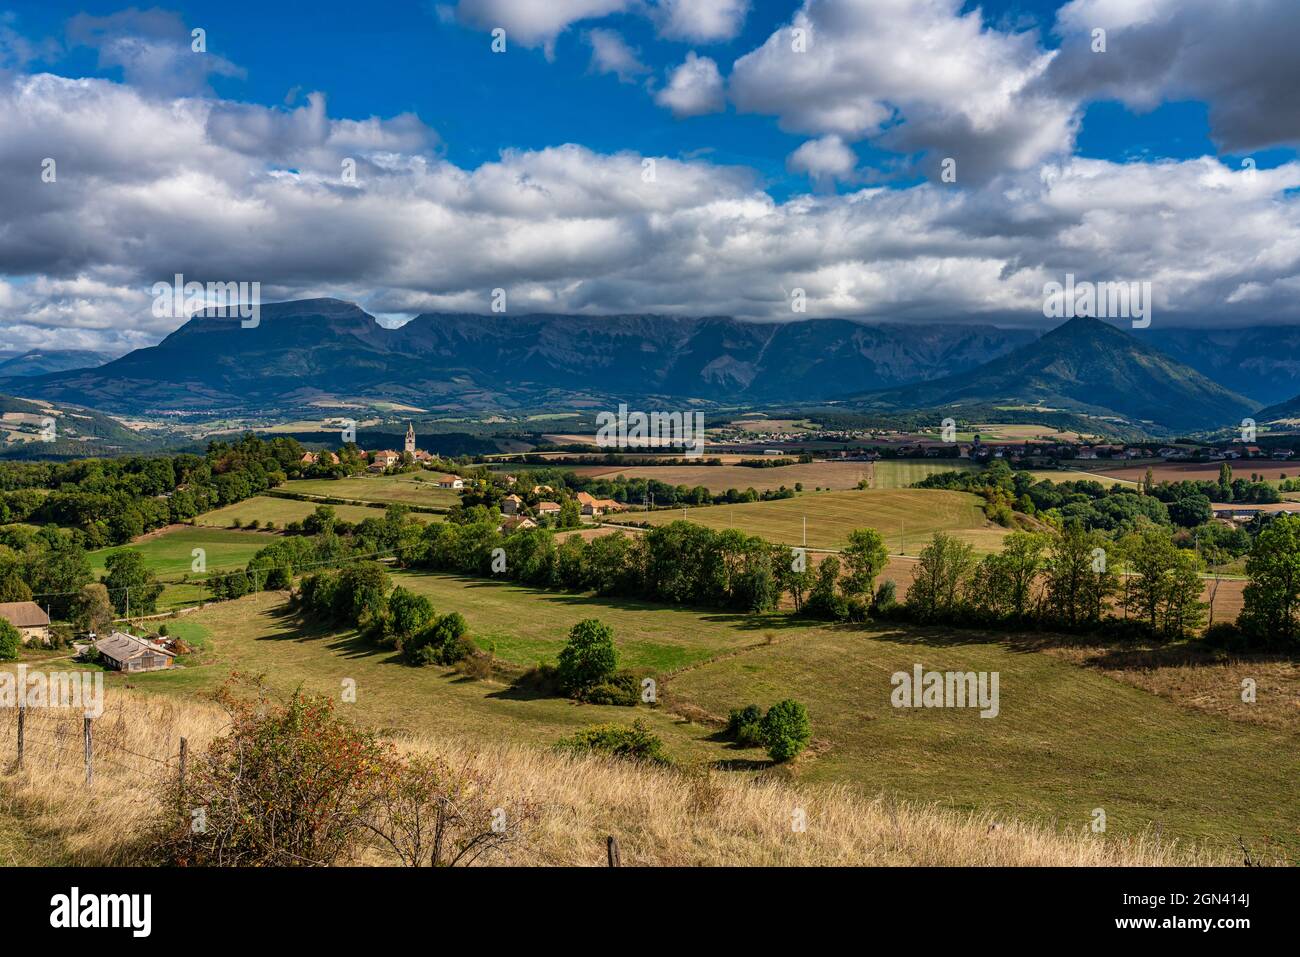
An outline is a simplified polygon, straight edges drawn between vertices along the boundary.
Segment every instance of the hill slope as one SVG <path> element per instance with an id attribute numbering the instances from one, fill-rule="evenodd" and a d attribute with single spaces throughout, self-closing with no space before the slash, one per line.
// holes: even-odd
<path id="1" fill-rule="evenodd" d="M 29 401 L 0 394 L 0 458 L 61 459 L 145 451 L 153 444 L 150 438 L 128 428 L 109 416 L 88 409 L 44 401 Z"/>
<path id="2" fill-rule="evenodd" d="M 1280 403 L 1300 394 L 1300 325 L 1216 329 L 1194 328 L 1153 328 L 1142 333 L 1144 339 L 1174 359 L 1193 368 L 1227 388 L 1264 404 Z"/>
<path id="3" fill-rule="evenodd" d="M 422 315 L 396 330 L 385 328 L 354 304 L 324 299 L 263 305 L 260 325 L 246 329 L 232 319 L 193 318 L 155 347 L 138 350 L 96 369 L 62 372 L 1 384 L 20 394 L 124 411 L 273 409 L 304 406 L 324 397 L 398 401 L 429 409 L 516 408 L 599 396 L 664 396 L 735 401 L 808 401 L 856 390 L 885 388 L 975 367 L 1032 339 L 1030 331 L 951 325 L 871 325 L 836 319 L 762 325 L 725 318 L 690 319 L 664 316 Z"/>
<path id="4" fill-rule="evenodd" d="M 109 355 L 97 352 L 81 350 L 31 350 L 23 353 L 7 357 L 0 361 L 0 377 L 29 377 L 75 369 L 100 366 L 111 359 Z"/>
<path id="5" fill-rule="evenodd" d="M 976 369 L 926 383 L 860 396 L 864 406 L 883 409 L 929 408 L 955 411 L 963 406 L 991 404 L 1041 405 L 1121 418 L 1169 431 L 1187 431 L 1220 427 L 1237 423 L 1260 405 L 1221 386 L 1191 368 L 1173 360 L 1132 335 L 1095 319 L 1073 318 L 1037 340 Z"/>

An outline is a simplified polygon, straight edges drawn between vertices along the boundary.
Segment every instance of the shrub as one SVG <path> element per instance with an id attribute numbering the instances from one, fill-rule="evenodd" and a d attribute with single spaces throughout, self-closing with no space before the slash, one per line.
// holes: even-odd
<path id="1" fill-rule="evenodd" d="M 291 587 L 292 577 L 287 566 L 276 566 L 267 570 L 264 586 L 265 590 L 271 591 L 286 590 Z"/>
<path id="2" fill-rule="evenodd" d="M 558 750 L 576 753 L 596 752 L 661 765 L 671 764 L 660 738 L 651 732 L 642 721 L 637 720 L 630 726 L 607 724 L 590 727 L 561 740 L 557 745 Z"/>
<path id="3" fill-rule="evenodd" d="M 542 695 L 560 695 L 563 691 L 556 666 L 547 664 L 538 664 L 517 677 L 512 684 L 514 688 Z"/>
<path id="4" fill-rule="evenodd" d="M 579 622 L 571 629 L 568 641 L 558 656 L 558 675 L 562 688 L 571 695 L 580 696 L 612 675 L 617 667 L 617 659 L 611 627 L 596 619 L 586 619 Z"/>
<path id="5" fill-rule="evenodd" d="M 21 634 L 15 626 L 5 619 L 0 619 L 0 660 L 14 660 L 18 657 L 22 644 Z"/>
<path id="6" fill-rule="evenodd" d="M 883 580 L 877 588 L 873 601 L 873 609 L 877 612 L 889 612 L 897 603 L 897 592 L 896 583 L 892 580 Z"/>
<path id="7" fill-rule="evenodd" d="M 226 687 L 220 697 L 231 717 L 230 731 L 192 759 L 183 794 L 175 781 L 168 785 L 162 806 L 178 809 L 158 840 L 157 851 L 165 862 L 199 866 L 328 865 L 348 860 L 365 835 L 367 797 L 382 771 L 384 751 L 371 732 L 359 730 L 335 716 L 331 701 L 295 693 L 285 706 L 269 702 L 262 696 L 256 703 L 238 699 Z M 203 810 L 203 828 L 191 828 L 190 808 Z"/>
<path id="8" fill-rule="evenodd" d="M 729 714 L 728 722 L 725 732 L 726 736 L 745 747 L 761 746 L 763 742 L 761 728 L 763 713 L 757 705 L 751 704 L 742 709 L 732 709 Z"/>
<path id="9" fill-rule="evenodd" d="M 203 866 L 306 866 L 356 863 L 367 847 L 395 856 L 403 866 L 466 866 L 513 843 L 537 815 L 528 802 L 508 806 L 503 817 L 496 815 L 484 778 L 470 767 L 454 768 L 438 757 L 401 758 L 370 731 L 361 730 L 335 715 L 331 701 L 295 693 L 285 706 L 269 700 L 261 690 L 254 702 L 235 697 L 228 685 L 218 695 L 231 717 L 230 729 L 194 758 L 183 785 L 169 774 L 159 796 L 166 815 L 152 835 L 151 856 L 163 864 Z M 202 809 L 202 828 L 193 827 L 195 808 Z"/>
<path id="10" fill-rule="evenodd" d="M 637 705 L 640 699 L 640 686 L 636 675 L 630 671 L 623 670 L 615 673 L 605 680 L 588 689 L 583 696 L 588 703 L 631 707 Z"/>
<path id="11" fill-rule="evenodd" d="M 764 717 L 760 727 L 762 742 L 766 745 L 770 757 L 777 762 L 788 761 L 802 751 L 811 737 L 811 726 L 804 706 L 789 698 L 772 706 Z"/>
<path id="12" fill-rule="evenodd" d="M 438 618 L 402 645 L 403 655 L 409 663 L 422 666 L 429 664 L 452 665 L 472 655 L 476 649 L 467 637 L 468 629 L 466 621 L 459 613 L 453 612 Z"/>
<path id="13" fill-rule="evenodd" d="M 1241 651 L 1246 650 L 1253 644 L 1246 632 L 1235 622 L 1215 622 L 1207 628 L 1203 636 L 1203 640 L 1208 646 L 1229 651 Z"/>

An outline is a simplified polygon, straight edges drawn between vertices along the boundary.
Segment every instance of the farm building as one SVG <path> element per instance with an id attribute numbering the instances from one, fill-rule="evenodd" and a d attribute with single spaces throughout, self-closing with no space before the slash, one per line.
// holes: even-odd
<path id="1" fill-rule="evenodd" d="M 464 480 L 458 476 L 447 474 L 441 474 L 436 477 L 439 488 L 450 489 L 460 489 L 464 488 Z"/>
<path id="2" fill-rule="evenodd" d="M 528 529 L 533 529 L 538 527 L 537 523 L 532 519 L 526 516 L 512 516 L 504 519 L 498 530 L 507 533 Z"/>
<path id="3" fill-rule="evenodd" d="M 105 638 L 95 641 L 93 645 L 106 666 L 125 672 L 141 672 L 167 669 L 173 666 L 175 654 L 158 644 L 120 632 L 114 632 Z"/>
<path id="4" fill-rule="evenodd" d="M 617 511 L 625 508 L 622 504 L 610 499 L 598 499 L 585 492 L 579 492 L 576 497 L 581 507 L 581 513 L 586 516 L 597 516 L 609 511 Z"/>
<path id="5" fill-rule="evenodd" d="M 536 510 L 539 516 L 548 516 L 546 515 L 558 516 L 561 511 L 561 507 L 558 503 L 547 501 L 542 501 L 538 503 Z"/>
<path id="6" fill-rule="evenodd" d="M 0 603 L 0 618 L 9 621 L 19 632 L 24 643 L 37 639 L 43 642 L 48 641 L 50 634 L 50 618 L 37 603 L 30 601 Z"/>

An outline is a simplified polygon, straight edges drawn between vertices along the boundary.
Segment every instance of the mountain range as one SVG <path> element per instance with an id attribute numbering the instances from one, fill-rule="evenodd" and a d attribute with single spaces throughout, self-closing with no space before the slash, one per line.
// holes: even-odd
<path id="1" fill-rule="evenodd" d="M 881 409 L 929 408 L 957 411 L 964 406 L 1008 405 L 1057 408 L 1103 417 L 1117 417 L 1155 430 L 1192 431 L 1234 425 L 1259 410 L 1261 404 L 1231 391 L 1191 368 L 1167 356 L 1134 335 L 1094 318 L 1072 318 L 1035 341 L 970 371 L 897 389 L 870 393 L 858 397 L 865 407 Z"/>
<path id="2" fill-rule="evenodd" d="M 13 377 L 29 377 L 67 370 L 99 366 L 109 361 L 111 357 L 105 353 L 83 350 L 30 350 L 25 352 L 0 352 L 0 378 Z"/>
<path id="3" fill-rule="evenodd" d="M 825 403 L 881 411 L 950 410 L 978 406 L 1066 410 L 1162 432 L 1203 430 L 1235 426 L 1262 406 L 1300 393 L 1300 363 L 1292 360 L 1300 328 L 1274 327 L 1208 333 L 1176 329 L 1135 333 L 1095 320 L 1075 319 L 1041 336 L 1031 330 L 953 323 L 873 324 L 841 318 L 761 324 L 722 317 L 425 314 L 392 329 L 353 304 L 329 298 L 263 305 L 258 325 L 245 329 L 237 319 L 195 316 L 154 347 L 139 349 L 101 365 L 30 374 L 32 356 L 17 376 L 0 368 L 0 391 L 124 414 L 282 413 L 329 406 L 402 404 L 433 413 L 604 407 L 611 401 L 666 398 L 743 406 L 812 406 Z"/>
<path id="4" fill-rule="evenodd" d="M 612 396 L 670 396 L 739 403 L 820 401 L 856 388 L 884 388 L 978 366 L 1034 339 L 1032 332 L 971 325 L 872 325 L 840 319 L 764 324 L 721 318 L 691 319 L 665 316 L 421 315 L 397 329 L 386 328 L 354 304 L 324 299 L 264 305 L 258 326 L 244 329 L 237 319 L 194 317 L 154 347 L 137 350 L 97 368 L 58 372 L 21 381 L 0 380 L 0 389 L 99 408 L 133 412 L 236 410 L 301 407 L 331 399 L 393 400 L 432 411 L 501 409 L 582 403 Z"/>

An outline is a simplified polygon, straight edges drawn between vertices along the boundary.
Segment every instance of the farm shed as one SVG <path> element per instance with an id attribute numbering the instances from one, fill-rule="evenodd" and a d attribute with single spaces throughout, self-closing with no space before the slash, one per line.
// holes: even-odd
<path id="1" fill-rule="evenodd" d="M 174 653 L 148 641 L 120 632 L 115 632 L 107 637 L 96 641 L 94 647 L 107 666 L 123 672 L 141 672 L 167 669 L 174 665 Z"/>

